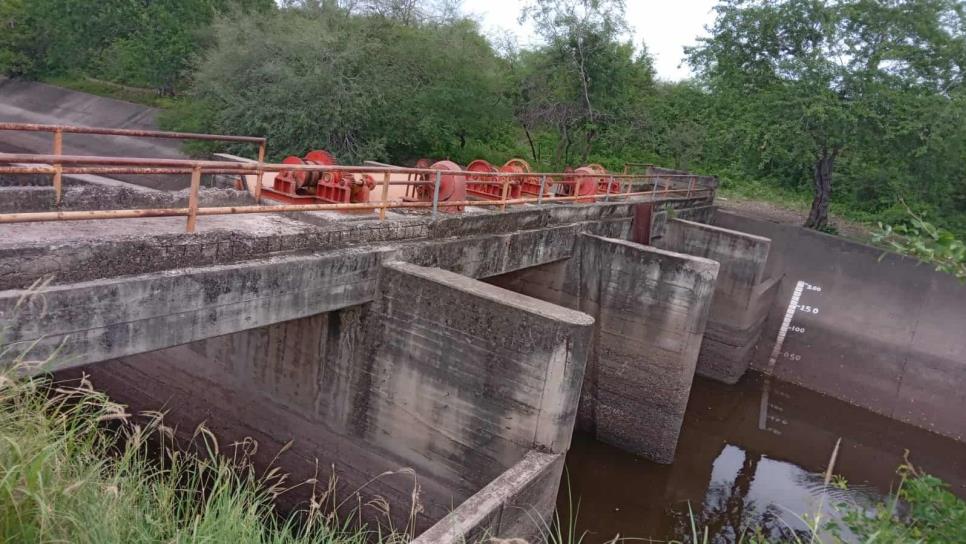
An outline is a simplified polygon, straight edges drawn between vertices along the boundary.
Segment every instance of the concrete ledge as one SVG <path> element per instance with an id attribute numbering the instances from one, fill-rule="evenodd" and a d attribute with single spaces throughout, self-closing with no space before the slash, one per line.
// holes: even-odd
<path id="1" fill-rule="evenodd" d="M 154 350 L 315 314 L 371 300 L 375 291 L 380 255 L 376 253 L 336 253 L 273 259 L 244 264 L 200 268 L 49 287 L 36 295 L 19 290 L 0 292 L 0 329 L 6 329 L 10 358 L 29 348 L 31 359 L 42 360 L 57 351 L 56 368 L 65 368 Z M 30 296 L 30 303 L 17 306 L 21 299 Z"/>
<path id="2" fill-rule="evenodd" d="M 180 208 L 188 206 L 188 190 L 168 192 L 154 191 L 143 188 L 80 186 L 69 186 L 64 189 L 61 206 L 55 206 L 53 187 L 38 187 L 0 188 L 0 213 L 20 213 L 54 211 L 73 211 L 164 208 Z M 199 191 L 200 205 L 213 207 L 250 205 L 254 202 L 246 192 L 227 189 L 205 189 Z"/>
<path id="3" fill-rule="evenodd" d="M 428 281 L 462 291 L 466 294 L 495 302 L 523 312 L 532 313 L 541 317 L 579 326 L 590 326 L 594 324 L 594 319 L 587 314 L 504 289 L 500 289 L 466 276 L 437 268 L 430 268 L 404 262 L 396 261 L 385 263 L 384 267 L 389 269 L 419 277 Z"/>
<path id="4" fill-rule="evenodd" d="M 451 513 L 413 540 L 413 544 L 473 544 L 493 538 L 521 538 L 529 542 L 538 542 L 544 538 L 548 526 L 543 516 L 549 507 L 552 511 L 563 466 L 563 455 L 531 451 L 519 462 L 461 504 Z"/>

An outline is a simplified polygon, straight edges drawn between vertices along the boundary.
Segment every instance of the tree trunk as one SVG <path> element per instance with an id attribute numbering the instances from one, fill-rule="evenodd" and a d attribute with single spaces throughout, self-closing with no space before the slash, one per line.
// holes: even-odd
<path id="1" fill-rule="evenodd" d="M 828 225 L 828 213 L 831 190 L 832 169 L 838 151 L 824 148 L 817 159 L 814 167 L 813 180 L 814 196 L 808 218 L 804 226 L 811 229 L 822 230 Z"/>
<path id="2" fill-rule="evenodd" d="M 535 145 L 528 127 L 526 124 L 523 124 L 524 131 L 530 147 L 533 160 L 535 161 L 539 161 L 539 157 L 538 157 Z"/>
<path id="3" fill-rule="evenodd" d="M 582 162 L 587 163 L 590 154 L 592 149 L 594 140 L 596 136 L 596 132 L 593 130 L 587 130 L 585 137 L 585 145 L 582 154 Z"/>

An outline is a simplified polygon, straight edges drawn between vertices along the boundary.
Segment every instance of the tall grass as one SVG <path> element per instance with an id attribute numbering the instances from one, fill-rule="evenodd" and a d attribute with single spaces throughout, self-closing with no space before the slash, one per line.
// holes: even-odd
<path id="1" fill-rule="evenodd" d="M 219 453 L 211 433 L 199 428 L 196 447 L 188 452 L 175 448 L 173 434 L 159 414 L 146 414 L 134 420 L 122 406 L 95 391 L 86 379 L 70 385 L 53 383 L 43 378 L 24 379 L 9 371 L 0 374 L 0 542 L 152 543 L 163 542 L 260 543 L 294 544 L 303 543 L 360 544 L 374 540 L 390 541 L 401 537 L 373 534 L 349 516 L 342 521 L 328 505 L 334 483 L 314 494 L 310 503 L 296 515 L 280 516 L 273 507 L 275 496 L 287 490 L 285 479 L 277 470 L 258 474 L 241 447 L 231 457 Z M 315 480 L 299 484 L 317 486 Z"/>

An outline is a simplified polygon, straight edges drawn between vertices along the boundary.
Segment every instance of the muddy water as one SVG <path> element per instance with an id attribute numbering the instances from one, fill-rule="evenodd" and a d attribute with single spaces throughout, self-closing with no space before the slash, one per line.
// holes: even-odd
<path id="1" fill-rule="evenodd" d="M 695 380 L 674 464 L 655 464 L 600 443 L 584 435 L 575 435 L 558 501 L 558 510 L 566 518 L 570 502 L 579 503 L 576 528 L 587 533 L 584 543 L 606 542 L 615 536 L 668 540 L 682 539 L 691 534 L 689 506 L 699 527 L 708 527 L 712 542 L 734 542 L 746 526 L 761 526 L 775 537 L 806 528 L 797 515 L 824 510 L 824 516 L 834 515 L 834 505 L 843 501 L 865 503 L 890 490 L 898 481 L 895 470 L 908 449 L 911 462 L 948 482 L 956 494 L 966 497 L 966 445 L 883 417 L 784 382 L 766 383 L 760 375 L 752 374 L 733 387 L 699 378 Z M 834 472 L 848 480 L 848 491 L 824 489 L 823 476 L 838 437 L 842 440 Z"/>

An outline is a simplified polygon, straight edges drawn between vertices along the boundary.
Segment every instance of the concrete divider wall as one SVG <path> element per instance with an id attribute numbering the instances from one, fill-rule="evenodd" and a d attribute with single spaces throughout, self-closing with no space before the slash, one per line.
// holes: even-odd
<path id="1" fill-rule="evenodd" d="M 575 255 L 569 261 L 545 265 L 486 280 L 509 289 L 583 311 L 595 317 L 595 347 L 588 364 L 581 396 L 578 426 L 593 432 L 600 440 L 660 462 L 672 462 L 709 310 L 718 266 L 714 261 L 666 251 L 628 242 L 584 234 L 579 237 Z"/>
<path id="2" fill-rule="evenodd" d="M 492 537 L 503 535 L 509 538 L 520 538 L 531 543 L 536 540 L 525 538 L 531 535 L 542 541 L 544 535 L 535 535 L 534 526 L 547 522 L 545 513 L 553 511 L 556 500 L 556 492 L 563 469 L 564 455 L 531 451 L 519 462 L 461 504 L 453 511 L 414 540 L 413 544 L 471 544 L 488 541 Z"/>
<path id="3" fill-rule="evenodd" d="M 420 472 L 431 473 L 450 488 L 474 492 L 519 461 L 532 447 L 559 454 L 568 450 L 594 320 L 585 314 L 511 292 L 450 272 L 398 262 L 386 264 L 366 330 L 367 348 L 346 371 L 349 388 L 356 393 L 351 412 L 332 415 L 359 437 L 412 463 Z M 435 508 L 446 509 L 453 504 L 447 500 Z"/>
<path id="4" fill-rule="evenodd" d="M 908 423 L 961 440 L 966 438 L 966 376 L 966 287 L 952 277 L 914 259 L 889 254 L 880 249 L 792 225 L 783 225 L 719 211 L 714 220 L 716 225 L 773 239 L 766 274 L 777 277 L 784 275 L 753 364 L 760 369 L 769 370 L 768 359 L 796 284 L 801 280 L 821 290 L 805 289 L 799 303 L 814 311 L 795 313 L 791 324 L 805 330 L 788 334 L 772 372 L 778 377 Z"/>
<path id="5" fill-rule="evenodd" d="M 720 266 L 710 315 L 698 361 L 697 373 L 730 384 L 735 383 L 749 368 L 754 348 L 760 337 L 766 316 L 777 289 L 777 279 L 765 279 L 765 268 L 771 241 L 767 238 L 675 218 L 668 221 L 661 237 L 652 240 L 655 246 L 682 253 L 704 257 L 720 262 Z"/>

